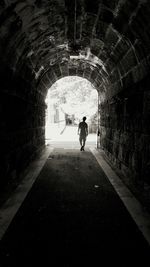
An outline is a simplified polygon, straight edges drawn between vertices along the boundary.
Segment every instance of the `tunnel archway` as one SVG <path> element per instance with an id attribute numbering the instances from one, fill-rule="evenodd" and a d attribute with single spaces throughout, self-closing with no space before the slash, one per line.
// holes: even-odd
<path id="1" fill-rule="evenodd" d="M 60 78 L 70 75 L 76 75 L 88 79 L 97 89 L 99 94 L 100 134 L 101 140 L 100 145 L 110 159 L 125 176 L 129 177 L 130 181 L 140 185 L 149 184 L 150 164 L 150 146 L 149 107 L 150 100 L 149 81 L 150 50 L 149 49 L 150 39 L 149 35 L 150 25 L 149 21 L 150 11 L 149 1 L 142 0 L 132 1 L 115 0 L 109 1 L 76 0 L 72 1 L 64 0 L 47 1 L 43 0 L 32 1 L 2 0 L 0 4 L 0 47 L 1 63 L 0 70 L 1 92 L 1 110 L 1 173 L 1 185 L 5 184 L 10 180 L 20 176 L 21 172 L 44 145 L 45 98 L 49 87 Z"/>
<path id="2" fill-rule="evenodd" d="M 60 79 L 56 82 L 49 88 L 47 96 L 45 101 L 47 106 L 46 113 L 45 136 L 46 140 L 46 144 L 54 141 L 63 141 L 67 142 L 67 140 L 72 142 L 79 143 L 79 139 L 77 134 L 79 122 L 81 122 L 83 117 L 86 116 L 88 125 L 88 134 L 87 143 L 92 142 L 94 146 L 96 146 L 97 140 L 96 136 L 98 128 L 98 92 L 93 86 L 87 79 L 76 76 L 67 76 Z"/>

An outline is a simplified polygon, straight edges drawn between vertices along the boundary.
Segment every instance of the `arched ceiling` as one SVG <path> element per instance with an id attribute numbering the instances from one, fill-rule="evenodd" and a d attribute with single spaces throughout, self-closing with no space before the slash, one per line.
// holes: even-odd
<path id="1" fill-rule="evenodd" d="M 1 64 L 8 65 L 12 69 L 14 73 L 22 76 L 27 80 L 32 81 L 44 93 L 50 85 L 60 78 L 69 75 L 77 75 L 85 78 L 91 81 L 97 89 L 104 92 L 111 89 L 111 94 L 123 87 L 127 83 L 126 78 L 128 75 L 135 83 L 139 78 L 139 73 L 142 77 L 148 72 L 150 48 L 150 2 L 146 0 L 64 0 L 0 0 L 0 44 Z"/>

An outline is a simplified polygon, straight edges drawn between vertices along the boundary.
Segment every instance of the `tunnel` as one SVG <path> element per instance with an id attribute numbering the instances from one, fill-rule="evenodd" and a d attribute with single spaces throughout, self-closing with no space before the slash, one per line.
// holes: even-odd
<path id="1" fill-rule="evenodd" d="M 98 127 L 99 135 L 99 147 L 103 149 L 111 161 L 122 174 L 129 180 L 128 182 L 142 188 L 149 183 L 150 167 L 150 152 L 149 101 L 150 97 L 149 86 L 149 20 L 150 5 L 147 1 L 100 1 L 54 1 L 0 1 L 0 45 L 1 65 L 0 69 L 1 93 L 1 139 L 1 176 L 0 183 L 2 189 L 10 179 L 18 179 L 25 168 L 44 146 L 45 104 L 45 99 L 49 87 L 60 78 L 71 75 L 85 78 L 91 82 L 98 91 L 99 99 L 99 115 L 100 119 Z"/>
<path id="2" fill-rule="evenodd" d="M 12 181 L 20 181 L 27 167 L 45 148 L 45 113 L 46 107 L 45 100 L 49 88 L 59 79 L 69 76 L 76 76 L 84 78 L 91 82 L 98 92 L 98 103 L 97 148 L 104 151 L 106 158 L 124 182 L 150 210 L 150 87 L 150 2 L 146 0 L 71 0 L 29 0 L 25 1 L 13 0 L 0 0 L 0 117 L 0 138 L 1 146 L 0 187 L 1 194 Z"/>

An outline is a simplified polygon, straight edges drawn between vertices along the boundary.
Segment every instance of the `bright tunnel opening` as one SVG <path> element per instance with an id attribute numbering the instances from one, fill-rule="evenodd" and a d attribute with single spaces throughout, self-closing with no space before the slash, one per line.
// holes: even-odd
<path id="1" fill-rule="evenodd" d="M 46 113 L 45 140 L 46 144 L 50 144 L 58 142 L 64 143 L 69 142 L 78 144 L 79 140 L 78 131 L 78 126 L 84 116 L 88 117 L 87 118 L 88 129 L 89 133 L 87 139 L 87 144 L 96 145 L 97 140 L 98 118 L 98 92 L 88 80 L 80 77 L 74 76 L 70 76 L 62 78 L 57 81 L 49 88 L 47 96 L 45 101 L 47 106 Z"/>

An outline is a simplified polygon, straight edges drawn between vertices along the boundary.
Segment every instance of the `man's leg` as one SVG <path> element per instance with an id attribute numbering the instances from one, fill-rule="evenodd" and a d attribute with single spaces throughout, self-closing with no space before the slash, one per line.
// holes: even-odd
<path id="1" fill-rule="evenodd" d="M 82 147 L 83 149 L 82 144 L 82 137 L 80 135 L 79 139 L 80 143 L 81 146 L 80 151 L 82 151 Z"/>
<path id="2" fill-rule="evenodd" d="M 84 137 L 83 140 L 83 144 L 82 148 L 83 146 L 82 150 L 84 151 L 85 141 L 86 143 L 86 137 Z"/>
<path id="3" fill-rule="evenodd" d="M 79 140 L 81 147 L 82 145 L 82 137 L 80 135 Z"/>
<path id="4" fill-rule="evenodd" d="M 83 147 L 84 141 L 84 140 L 83 136 L 80 136 L 79 141 L 80 141 L 80 145 L 81 145 L 80 151 L 84 150 L 84 145 Z"/>

